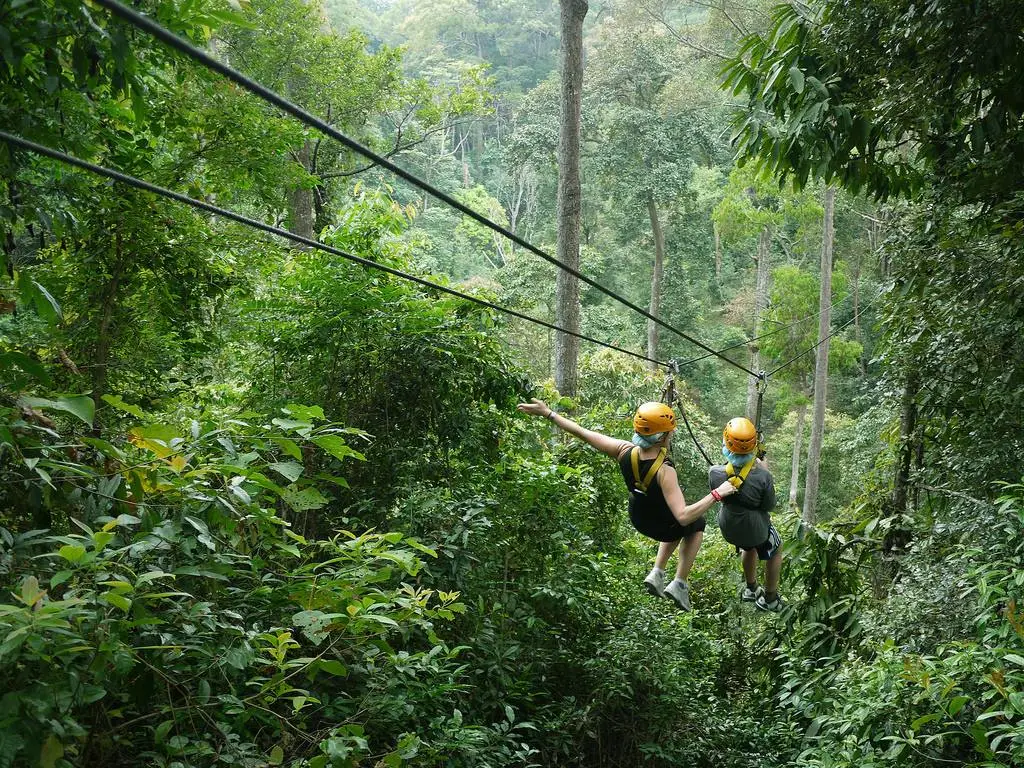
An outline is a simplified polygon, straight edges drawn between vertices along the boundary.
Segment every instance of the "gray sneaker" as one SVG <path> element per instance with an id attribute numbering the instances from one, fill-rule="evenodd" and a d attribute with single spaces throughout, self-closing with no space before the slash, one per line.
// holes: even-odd
<path id="1" fill-rule="evenodd" d="M 664 579 L 664 571 L 653 568 L 644 580 L 645 587 L 650 594 L 657 597 L 664 597 L 665 592 Z"/>
<path id="2" fill-rule="evenodd" d="M 754 602 L 764 594 L 764 589 L 759 586 L 755 590 L 751 590 L 744 584 L 740 592 L 740 599 L 745 602 Z"/>
<path id="3" fill-rule="evenodd" d="M 778 594 L 775 599 L 771 601 L 767 601 L 762 591 L 755 602 L 755 607 L 759 610 L 767 612 L 772 612 L 779 613 L 786 604 Z"/>
<path id="4" fill-rule="evenodd" d="M 671 598 L 681 611 L 691 611 L 691 604 L 689 594 L 689 588 L 687 582 L 675 578 L 665 589 L 665 595 Z"/>

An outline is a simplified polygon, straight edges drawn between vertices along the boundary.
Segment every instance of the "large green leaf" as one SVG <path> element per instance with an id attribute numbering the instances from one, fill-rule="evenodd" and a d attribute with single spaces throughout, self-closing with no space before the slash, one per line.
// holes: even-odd
<path id="1" fill-rule="evenodd" d="M 19 399 L 19 404 L 32 408 L 47 410 L 55 410 L 70 413 L 91 426 L 93 422 L 95 413 L 95 404 L 91 397 L 83 395 L 63 395 L 54 399 L 25 396 Z"/>
<path id="2" fill-rule="evenodd" d="M 138 418 L 144 418 L 145 414 L 139 406 L 134 405 L 127 403 L 118 396 L 109 394 L 104 394 L 101 399 L 116 409 L 134 416 Z"/>

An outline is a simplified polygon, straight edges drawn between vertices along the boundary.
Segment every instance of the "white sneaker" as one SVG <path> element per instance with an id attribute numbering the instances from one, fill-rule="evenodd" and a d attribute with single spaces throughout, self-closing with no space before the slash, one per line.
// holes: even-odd
<path id="1" fill-rule="evenodd" d="M 681 611 L 691 611 L 691 604 L 689 594 L 689 588 L 687 582 L 679 579 L 674 579 L 664 590 L 665 594 L 673 600 Z"/>
<path id="2" fill-rule="evenodd" d="M 761 611 L 777 613 L 781 611 L 785 605 L 785 603 L 779 594 L 773 601 L 767 601 L 765 595 L 761 594 L 755 602 L 755 607 Z"/>
<path id="3" fill-rule="evenodd" d="M 657 568 L 653 568 L 644 580 L 645 587 L 650 594 L 657 597 L 664 597 L 665 591 L 664 581 L 665 575 L 663 570 Z"/>
<path id="4" fill-rule="evenodd" d="M 764 589 L 759 586 L 755 590 L 751 590 L 745 585 L 741 588 L 740 597 L 743 602 L 754 602 L 764 594 Z"/>

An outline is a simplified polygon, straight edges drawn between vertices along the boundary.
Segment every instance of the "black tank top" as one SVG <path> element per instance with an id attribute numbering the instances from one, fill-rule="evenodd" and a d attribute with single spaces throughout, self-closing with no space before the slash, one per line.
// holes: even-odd
<path id="1" fill-rule="evenodd" d="M 632 451 L 640 449 L 632 448 L 624 453 L 618 460 L 619 467 L 625 483 L 629 491 L 629 511 L 631 522 L 639 533 L 659 541 L 671 541 L 679 538 L 679 525 L 666 503 L 657 475 L 651 482 L 645 494 L 635 492 L 635 483 L 631 460 Z M 656 458 L 639 460 L 639 474 L 642 480 Z M 663 465 L 674 466 L 670 458 L 666 457 Z"/>

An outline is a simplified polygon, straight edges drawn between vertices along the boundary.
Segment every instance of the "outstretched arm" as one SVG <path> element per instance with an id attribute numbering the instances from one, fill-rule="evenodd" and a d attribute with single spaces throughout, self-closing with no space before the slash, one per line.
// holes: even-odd
<path id="1" fill-rule="evenodd" d="M 658 474 L 658 481 L 667 504 L 673 515 L 681 525 L 686 525 L 698 519 L 712 506 L 721 499 L 734 493 L 738 490 L 728 482 L 724 482 L 711 492 L 691 505 L 687 506 L 681 489 L 679 485 L 677 473 L 673 467 L 663 465 Z"/>
<path id="2" fill-rule="evenodd" d="M 584 428 L 570 419 L 555 412 L 542 401 L 534 398 L 531 403 L 522 403 L 518 405 L 518 410 L 526 414 L 548 418 L 561 429 L 577 437 L 599 451 L 611 457 L 616 458 L 627 448 L 632 447 L 630 443 Z"/>

